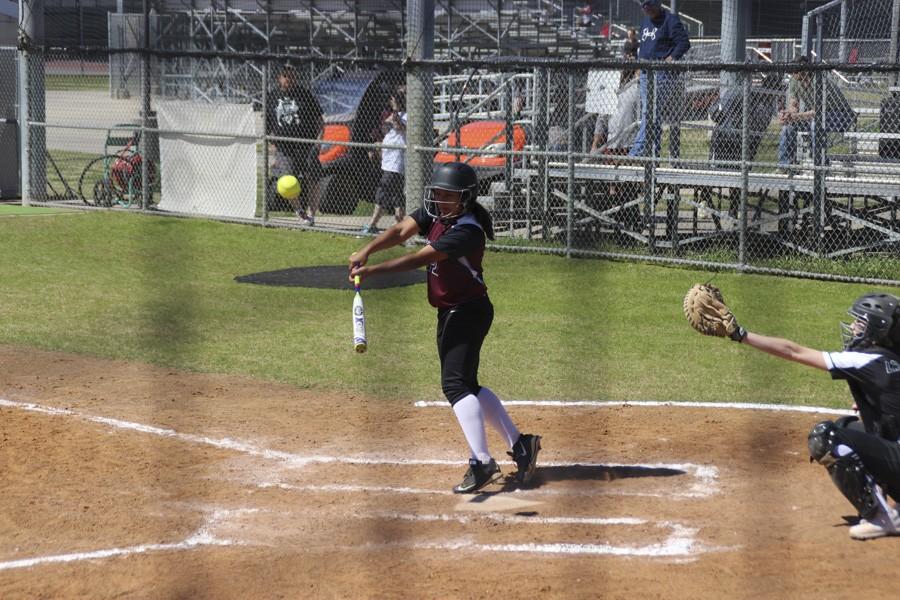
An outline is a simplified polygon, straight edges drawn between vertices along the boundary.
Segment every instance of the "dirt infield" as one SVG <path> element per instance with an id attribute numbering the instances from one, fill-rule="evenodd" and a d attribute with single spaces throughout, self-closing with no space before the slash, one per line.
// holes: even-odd
<path id="1" fill-rule="evenodd" d="M 464 471 L 462 442 L 450 409 L 304 391 L 243 378 L 182 373 L 154 367 L 0 346 L 0 466 L 3 470 L 3 493 L 0 497 L 0 598 L 518 598 L 896 598 L 893 569 L 900 538 L 855 543 L 848 538 L 845 516 L 854 513 L 820 468 L 807 463 L 805 432 L 824 415 L 790 412 L 628 406 L 602 407 L 518 406 L 511 409 L 516 420 L 544 436 L 544 450 L 534 486 L 519 490 L 510 481 L 476 497 L 448 493 Z"/>

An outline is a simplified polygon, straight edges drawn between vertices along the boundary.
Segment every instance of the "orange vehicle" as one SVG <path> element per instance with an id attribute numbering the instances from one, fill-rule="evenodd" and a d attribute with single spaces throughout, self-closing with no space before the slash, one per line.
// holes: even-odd
<path id="1" fill-rule="evenodd" d="M 480 182 L 487 183 L 491 179 L 503 174 L 509 156 L 501 154 L 466 154 L 467 149 L 506 151 L 506 122 L 502 120 L 471 121 L 460 127 L 458 137 L 456 131 L 451 131 L 447 138 L 444 150 L 437 153 L 434 159 L 435 164 L 459 161 L 466 162 L 476 170 Z M 521 124 L 513 124 L 511 151 L 520 151 L 524 149 L 527 139 L 526 130 Z M 521 157 L 512 157 L 513 164 L 521 162 Z"/>

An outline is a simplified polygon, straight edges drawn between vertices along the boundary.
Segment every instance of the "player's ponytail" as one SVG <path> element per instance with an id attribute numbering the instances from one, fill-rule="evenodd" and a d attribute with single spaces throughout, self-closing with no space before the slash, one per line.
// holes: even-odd
<path id="1" fill-rule="evenodd" d="M 495 240 L 492 219 L 489 212 L 480 204 L 475 200 L 471 200 L 470 211 L 481 226 L 485 233 L 486 237 L 490 240 Z"/>

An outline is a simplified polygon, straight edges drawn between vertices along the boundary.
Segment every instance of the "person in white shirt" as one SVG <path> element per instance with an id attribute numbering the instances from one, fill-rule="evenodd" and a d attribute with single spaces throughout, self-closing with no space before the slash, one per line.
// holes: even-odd
<path id="1" fill-rule="evenodd" d="M 406 131 L 407 115 L 406 111 L 405 88 L 401 85 L 389 99 L 390 113 L 384 122 L 389 128 L 382 141 L 384 146 L 381 150 L 381 167 L 382 173 L 375 196 L 375 208 L 369 223 L 360 232 L 365 235 L 378 233 L 378 222 L 384 213 L 392 211 L 396 222 L 400 223 L 405 216 L 405 200 L 404 187 Z"/>

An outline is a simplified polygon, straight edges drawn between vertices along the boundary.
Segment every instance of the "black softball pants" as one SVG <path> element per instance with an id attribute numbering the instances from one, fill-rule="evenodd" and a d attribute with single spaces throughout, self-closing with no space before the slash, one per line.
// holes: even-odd
<path id="1" fill-rule="evenodd" d="M 493 305 L 487 296 L 450 308 L 438 309 L 437 344 L 441 367 L 441 381 L 443 393 L 452 406 L 464 397 L 470 394 L 477 395 L 481 388 L 478 382 L 478 372 L 481 348 L 492 323 L 494 312 Z"/>

